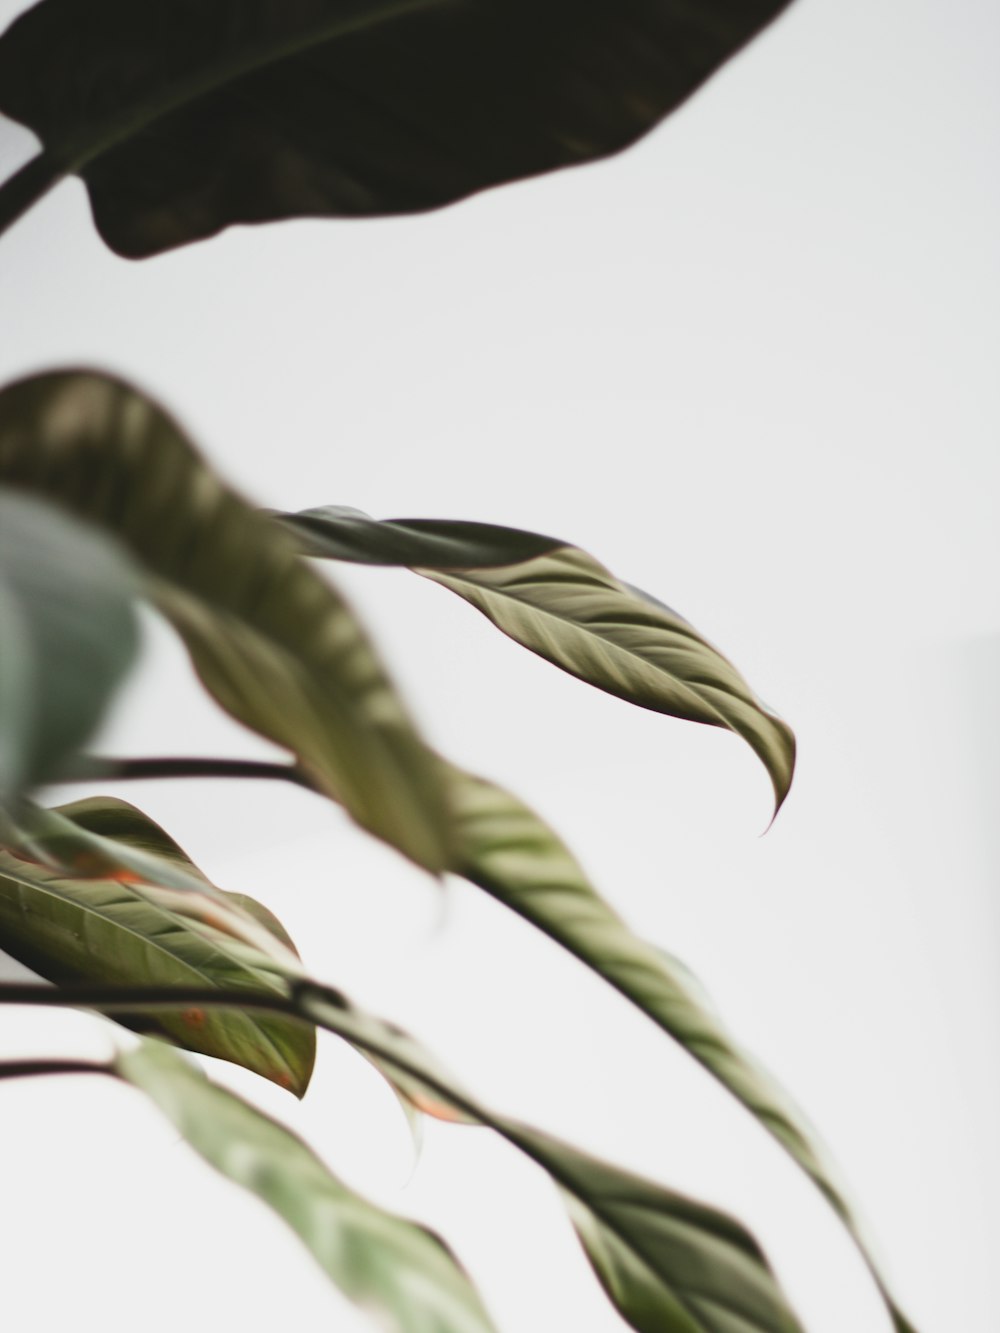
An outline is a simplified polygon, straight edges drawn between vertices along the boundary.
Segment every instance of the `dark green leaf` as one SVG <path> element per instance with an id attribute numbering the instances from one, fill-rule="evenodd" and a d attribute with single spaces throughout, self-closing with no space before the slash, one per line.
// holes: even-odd
<path id="1" fill-rule="evenodd" d="M 140 392 L 107 376 L 83 372 L 46 374 L 18 382 L 0 392 L 0 483 L 43 496 L 119 537 L 146 574 L 148 593 L 182 636 L 205 685 L 235 718 L 293 752 L 321 789 L 338 799 L 361 825 L 435 872 L 449 864 L 449 817 L 435 759 L 422 743 L 365 633 L 338 594 L 297 555 L 292 538 L 247 505 L 209 470 L 172 420 Z"/>
<path id="2" fill-rule="evenodd" d="M 54 777 L 66 761 L 91 735 L 104 715 L 110 697 L 134 659 L 138 638 L 133 604 L 139 585 L 124 553 L 101 533 L 35 498 L 0 490 L 0 804 L 13 800 L 19 792 Z"/>
<path id="3" fill-rule="evenodd" d="M 580 865 L 556 834 L 516 797 L 483 780 L 453 769 L 455 801 L 464 852 L 464 875 L 548 935 L 601 976 L 673 1038 L 748 1109 L 812 1179 L 847 1226 L 869 1264 L 900 1333 L 913 1331 L 893 1302 L 833 1167 L 802 1112 L 764 1069 L 738 1045 L 715 1016 L 689 971 L 677 960 L 635 935 L 593 888 Z"/>
<path id="4" fill-rule="evenodd" d="M 441 206 L 492 185 L 606 156 L 632 144 L 668 114 L 787 4 L 783 0 L 516 0 L 159 0 L 44 0 L 13 23 L 0 41 L 0 111 L 34 129 L 56 171 L 84 176 L 101 236 L 120 254 L 138 258 L 212 234 L 228 225 L 304 215 L 359 216 L 409 212 Z"/>
<path id="5" fill-rule="evenodd" d="M 281 516 L 282 523 L 298 535 L 304 554 L 378 564 L 404 564 L 466 599 L 510 637 L 571 674 L 617 697 L 657 712 L 729 729 L 745 739 L 761 759 L 771 777 L 778 809 L 788 792 L 794 768 L 795 742 L 791 730 L 756 698 L 737 670 L 686 621 L 669 608 L 619 580 L 584 551 L 541 535 L 487 525 L 420 520 L 375 521 L 356 511 L 327 507 Z"/>
<path id="6" fill-rule="evenodd" d="M 354 1302 L 377 1317 L 381 1326 L 396 1333 L 491 1333 L 494 1327 L 466 1273 L 442 1240 L 429 1229 L 379 1208 L 340 1182 L 301 1139 L 239 1097 L 215 1085 L 174 1052 L 151 1044 L 119 1056 L 115 1067 L 121 1077 L 147 1094 L 200 1156 L 223 1175 L 259 1197 L 291 1227 L 330 1278 Z"/>
<path id="7" fill-rule="evenodd" d="M 265 907 L 241 895 L 222 895 L 205 881 L 205 892 L 180 892 L 154 882 L 140 883 L 125 869 L 112 878 L 67 877 L 43 865 L 0 850 L 0 948 L 57 985 L 104 983 L 126 986 L 213 986 L 287 995 L 289 979 L 301 974 L 287 935 Z M 303 1096 L 315 1059 L 315 1030 L 281 1016 L 188 1008 L 176 1014 L 114 1014 L 128 1027 L 161 1035 L 187 1049 L 235 1062 Z M 112 798 L 94 798 L 59 808 L 59 816 L 114 842 L 116 848 L 132 846 L 153 857 L 167 857 L 199 881 L 203 876 L 165 832 L 134 807 Z M 254 922 L 265 924 L 266 932 L 253 929 Z"/>

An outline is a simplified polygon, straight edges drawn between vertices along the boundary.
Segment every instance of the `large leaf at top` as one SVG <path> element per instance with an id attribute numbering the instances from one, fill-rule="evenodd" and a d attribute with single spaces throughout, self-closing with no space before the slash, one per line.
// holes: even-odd
<path id="1" fill-rule="evenodd" d="M 788 791 L 794 770 L 795 742 L 792 730 L 758 700 L 737 670 L 686 621 L 668 607 L 618 579 L 584 551 L 543 535 L 485 524 L 411 519 L 379 522 L 355 510 L 330 506 L 279 517 L 284 525 L 297 534 L 304 554 L 383 565 L 406 565 L 466 599 L 510 637 L 571 674 L 611 694 L 650 710 L 731 730 L 747 740 L 769 771 L 778 809 Z"/>
<path id="2" fill-rule="evenodd" d="M 911 1325 L 893 1301 L 837 1173 L 802 1112 L 757 1061 L 736 1042 L 715 1015 L 689 971 L 674 958 L 634 934 L 592 886 L 582 868 L 558 836 L 519 799 L 490 783 L 452 768 L 463 856 L 462 874 L 537 927 L 601 976 L 684 1048 L 747 1108 L 813 1180 L 846 1225 L 871 1269 L 899 1333 L 912 1333 Z"/>
<path id="3" fill-rule="evenodd" d="M 39 135 L 54 173 L 79 173 L 87 183 L 98 228 L 111 248 L 137 258 L 210 235 L 228 225 L 304 215 L 358 216 L 412 212 L 446 204 L 485 187 L 604 156 L 632 144 L 671 111 L 788 3 L 783 0 L 464 0 L 123 0 L 44 0 L 13 23 L 0 41 L 0 111 L 28 125 Z"/>
<path id="4" fill-rule="evenodd" d="M 300 1013 L 374 1056 L 401 1080 L 422 1091 L 423 1102 L 439 1104 L 457 1117 L 485 1124 L 524 1152 L 550 1175 L 566 1196 L 579 1237 L 611 1301 L 631 1327 L 642 1333 L 734 1333 L 748 1327 L 763 1333 L 796 1333 L 800 1328 L 755 1241 L 738 1223 L 721 1213 L 586 1154 L 553 1137 L 488 1109 L 455 1082 L 411 1037 L 353 1008 L 345 1008 L 341 997 L 305 983 L 296 994 Z"/>
<path id="5" fill-rule="evenodd" d="M 0 805 L 14 800 L 20 791 L 55 777 L 68 758 L 87 740 L 102 718 L 112 694 L 134 659 L 138 630 L 133 606 L 139 583 L 124 552 L 101 533 L 40 500 L 0 489 Z"/>
<path id="6" fill-rule="evenodd" d="M 290 1226 L 335 1284 L 354 1302 L 377 1317 L 379 1326 L 394 1333 L 490 1333 L 495 1328 L 468 1277 L 446 1244 L 431 1230 L 378 1207 L 343 1184 L 299 1137 L 236 1095 L 216 1085 L 174 1052 L 149 1044 L 117 1057 L 116 1073 L 148 1095 L 202 1158 L 226 1177 L 259 1197 Z"/>
<path id="7" fill-rule="evenodd" d="M 340 596 L 299 557 L 290 536 L 242 501 L 211 472 L 171 418 L 136 389 L 103 374 L 66 372 L 45 374 L 17 382 L 0 392 L 0 484 L 45 497 L 117 536 L 146 573 L 147 591 L 184 639 L 201 679 L 224 708 L 246 725 L 293 751 L 320 789 L 337 798 L 363 827 L 393 844 L 419 864 L 437 872 L 449 863 L 449 817 L 435 759 L 423 744 L 364 631 Z"/>
<path id="8" fill-rule="evenodd" d="M 57 985 L 104 983 L 137 986 L 238 987 L 267 994 L 287 995 L 289 980 L 302 974 L 286 933 L 265 907 L 242 895 L 194 890 L 184 893 L 121 874 L 113 878 L 68 877 L 44 865 L 0 849 L 0 948 Z M 160 1035 L 192 1051 L 235 1062 L 302 1096 L 308 1085 L 315 1057 L 315 1030 L 284 1016 L 187 1007 L 176 1013 L 116 1013 L 113 1017 L 131 1028 Z M 180 866 L 198 880 L 202 874 L 159 826 L 128 803 L 102 796 L 58 808 L 59 816 L 120 846 L 134 847 Z M 254 920 L 267 928 L 245 938 Z"/>

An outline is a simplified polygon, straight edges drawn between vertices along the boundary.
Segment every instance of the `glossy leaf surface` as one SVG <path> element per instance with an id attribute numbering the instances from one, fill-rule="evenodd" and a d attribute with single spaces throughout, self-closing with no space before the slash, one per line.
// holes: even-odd
<path id="1" fill-rule="evenodd" d="M 0 948 L 55 984 L 115 983 L 124 986 L 212 986 L 286 995 L 289 979 L 301 974 L 288 937 L 267 909 L 242 895 L 177 891 L 154 883 L 139 884 L 125 872 L 114 878 L 71 878 L 7 851 L 0 851 Z M 177 1014 L 114 1014 L 115 1019 L 136 1030 L 159 1034 L 187 1049 L 237 1063 L 301 1095 L 308 1085 L 315 1057 L 315 1030 L 282 1016 L 187 1007 Z M 60 808 L 62 818 L 122 845 L 136 846 L 152 857 L 169 859 L 200 880 L 200 872 L 159 826 L 129 804 L 110 798 L 93 798 Z M 266 927 L 249 942 L 244 934 L 254 921 Z"/>
<path id="2" fill-rule="evenodd" d="M 662 603 L 621 582 L 584 551 L 541 535 L 488 525 L 412 520 L 378 522 L 356 512 L 329 507 L 281 517 L 281 521 L 299 536 L 302 551 L 311 555 L 379 564 L 404 564 L 463 597 L 514 640 L 573 675 L 617 697 L 653 711 L 732 730 L 748 742 L 768 770 L 779 808 L 789 789 L 794 769 L 795 743 L 791 729 L 757 699 L 736 669 L 684 619 Z"/>
<path id="3" fill-rule="evenodd" d="M 376 1317 L 379 1326 L 394 1333 L 491 1333 L 494 1327 L 469 1279 L 445 1243 L 429 1229 L 377 1207 L 342 1183 L 301 1139 L 239 1097 L 215 1085 L 176 1053 L 150 1043 L 118 1057 L 116 1068 L 121 1077 L 147 1094 L 201 1157 L 223 1175 L 261 1199 L 291 1227 L 330 1278 L 352 1300 Z"/>
<path id="4" fill-rule="evenodd" d="M 51 373 L 21 381 L 0 392 L 0 484 L 45 497 L 120 538 L 146 573 L 148 593 L 182 636 L 202 681 L 224 708 L 245 725 L 293 751 L 320 789 L 339 800 L 358 823 L 434 872 L 448 864 L 448 814 L 435 760 L 421 741 L 363 629 L 340 596 L 297 555 L 290 537 L 240 499 L 212 473 L 175 424 L 161 409 L 132 387 L 101 374 Z"/>
<path id="5" fill-rule="evenodd" d="M 912 1328 L 892 1301 L 835 1169 L 803 1113 L 764 1069 L 734 1039 L 716 1017 L 691 973 L 677 960 L 634 934 L 593 888 L 584 871 L 560 838 L 520 800 L 494 785 L 453 768 L 455 800 L 464 851 L 464 875 L 549 936 L 603 978 L 674 1039 L 743 1104 L 813 1180 L 851 1232 L 872 1271 L 900 1333 L 912 1333 Z"/>
<path id="6" fill-rule="evenodd" d="M 113 693 L 134 659 L 138 638 L 133 605 L 139 585 L 126 556 L 98 530 L 75 520 L 48 503 L 0 488 L 0 803 L 54 776 L 97 727 Z"/>
<path id="7" fill-rule="evenodd" d="M 411 212 L 447 204 L 485 187 L 606 156 L 633 143 L 684 100 L 727 59 L 785 7 L 788 0 L 532 0 L 148 0 L 44 0 L 13 23 L 0 42 L 0 110 L 35 130 L 56 170 L 85 177 L 99 231 L 119 254 L 140 258 L 212 234 L 230 224 L 305 215 L 360 216 Z"/>

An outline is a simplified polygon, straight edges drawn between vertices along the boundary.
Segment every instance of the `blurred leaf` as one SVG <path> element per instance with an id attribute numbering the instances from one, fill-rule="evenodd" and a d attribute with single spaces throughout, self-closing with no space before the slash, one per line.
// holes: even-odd
<path id="1" fill-rule="evenodd" d="M 139 588 L 126 556 L 101 533 L 37 499 L 0 490 L 0 805 L 14 800 L 19 792 L 56 776 L 64 762 L 94 733 L 114 692 L 135 657 L 138 639 L 133 603 Z"/>
<path id="2" fill-rule="evenodd" d="M 449 862 L 449 818 L 436 761 L 421 741 L 366 635 L 345 603 L 296 553 L 292 539 L 233 493 L 209 470 L 172 420 L 149 399 L 124 383 L 96 373 L 49 373 L 21 381 L 0 392 L 0 483 L 43 496 L 112 533 L 124 543 L 147 574 L 147 591 L 184 639 L 202 681 L 223 707 L 250 728 L 293 751 L 320 789 L 339 800 L 358 823 L 434 872 Z"/>
<path id="3" fill-rule="evenodd" d="M 320 1025 L 367 1050 L 421 1092 L 425 1101 L 453 1111 L 456 1117 L 485 1124 L 522 1150 L 549 1174 L 567 1197 L 576 1230 L 611 1302 L 638 1333 L 732 1333 L 746 1326 L 767 1333 L 795 1333 L 800 1329 L 757 1244 L 739 1224 L 723 1214 L 588 1155 L 555 1138 L 489 1110 L 458 1085 L 414 1039 L 355 1009 L 347 1009 L 307 983 L 299 992 L 299 1010 Z"/>
<path id="4" fill-rule="evenodd" d="M 67 878 L 40 864 L 0 850 L 0 948 L 56 985 L 103 983 L 127 986 L 212 986 L 287 995 L 289 979 L 301 975 L 287 935 L 266 908 L 241 895 L 177 891 L 124 878 Z M 184 1048 L 239 1064 L 302 1096 L 308 1086 L 315 1057 L 315 1030 L 284 1016 L 188 1007 L 179 1013 L 113 1014 L 114 1019 L 133 1029 L 162 1035 Z M 132 805 L 102 796 L 59 808 L 59 815 L 83 828 L 174 861 L 200 880 L 202 875 L 165 832 Z M 265 925 L 268 933 L 254 932 L 255 944 L 246 940 L 247 916 Z"/>
<path id="5" fill-rule="evenodd" d="M 803 1113 L 755 1059 L 737 1044 L 714 1014 L 697 981 L 681 962 L 635 935 L 591 885 L 582 868 L 559 837 L 521 801 L 497 786 L 452 768 L 464 860 L 464 875 L 549 936 L 608 982 L 686 1050 L 744 1105 L 805 1171 L 835 1209 L 861 1250 L 883 1295 L 899 1333 L 912 1333 L 912 1328 L 894 1304 L 832 1163 Z"/>
<path id="6" fill-rule="evenodd" d="M 222 0 L 190 5 L 169 0 L 44 0 L 15 21 L 0 40 L 0 111 L 36 131 L 55 170 L 85 178 L 98 228 L 111 248 L 137 258 L 213 234 L 230 224 L 299 216 L 360 216 L 412 212 L 444 205 L 489 186 L 598 158 L 621 150 L 643 136 L 787 5 L 787 0 L 702 0 L 697 6 L 669 0 L 331 0 Z"/>
<path id="7" fill-rule="evenodd" d="M 613 695 L 653 711 L 729 729 L 743 737 L 762 760 L 772 780 L 778 809 L 788 792 L 794 768 L 795 740 L 789 727 L 758 701 L 736 669 L 685 620 L 665 605 L 623 583 L 585 552 L 541 535 L 489 525 L 420 520 L 377 521 L 355 511 L 330 506 L 279 517 L 298 536 L 303 554 L 377 564 L 404 564 L 466 599 L 511 638 L 573 675 Z"/>
<path id="8" fill-rule="evenodd" d="M 178 1054 L 148 1043 L 117 1058 L 116 1068 L 121 1077 L 146 1093 L 203 1159 L 226 1177 L 259 1197 L 291 1227 L 334 1283 L 357 1305 L 374 1315 L 382 1327 L 395 1333 L 489 1333 L 494 1327 L 466 1273 L 443 1241 L 429 1229 L 379 1208 L 341 1183 L 301 1139 L 242 1099 L 210 1082 Z"/>

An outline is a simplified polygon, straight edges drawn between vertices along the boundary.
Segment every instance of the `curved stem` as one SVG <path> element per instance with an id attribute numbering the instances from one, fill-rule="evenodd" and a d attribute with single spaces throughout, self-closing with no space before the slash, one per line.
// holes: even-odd
<path id="1" fill-rule="evenodd" d="M 4 232 L 49 191 L 64 178 L 65 171 L 59 166 L 43 151 L 26 163 L 0 186 L 0 235 Z"/>
<path id="2" fill-rule="evenodd" d="M 107 780 L 142 780 L 166 778 L 222 778 L 282 780 L 312 791 L 317 790 L 316 785 L 302 769 L 288 763 L 191 757 L 124 758 L 107 756 L 81 756 L 70 770 L 59 778 L 64 782 Z"/>
<path id="3" fill-rule="evenodd" d="M 504 1124 L 468 1096 L 401 1055 L 389 1041 L 358 1030 L 350 1020 L 351 1006 L 342 992 L 308 978 L 288 980 L 288 990 L 284 994 L 236 988 L 186 986 L 52 985 L 41 983 L 0 983 L 0 1005 L 85 1008 L 104 1013 L 205 1008 L 277 1013 L 307 1025 L 321 1027 L 418 1082 L 474 1120 L 491 1127 L 520 1146 L 516 1129 Z M 342 1009 L 345 1019 L 340 1023 L 334 1013 Z"/>
<path id="4" fill-rule="evenodd" d="M 0 1062 L 0 1080 L 4 1079 L 59 1074 L 72 1074 L 85 1073 L 113 1075 L 114 1071 L 109 1064 L 92 1061 L 68 1059 L 37 1059 L 29 1060 Z"/>

